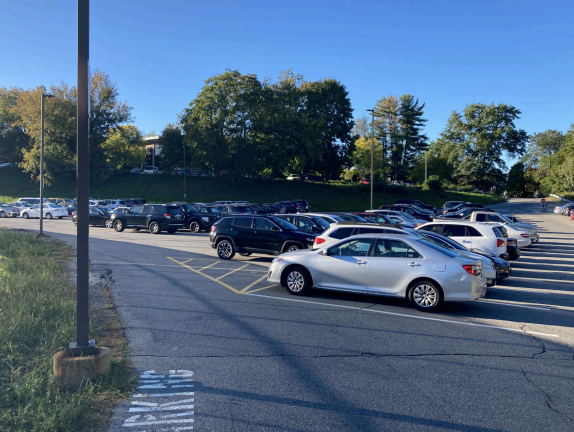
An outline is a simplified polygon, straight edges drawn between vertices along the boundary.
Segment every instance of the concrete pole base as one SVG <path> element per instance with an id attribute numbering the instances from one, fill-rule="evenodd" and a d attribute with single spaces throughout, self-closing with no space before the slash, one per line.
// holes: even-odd
<path id="1" fill-rule="evenodd" d="M 91 378 L 103 375 L 109 368 L 111 356 L 110 350 L 105 347 L 96 347 L 96 353 L 92 355 L 73 357 L 68 349 L 63 350 L 55 354 L 53 358 L 53 371 L 54 379 L 59 382 L 66 382 L 69 390 L 74 391 L 82 387 Z"/>

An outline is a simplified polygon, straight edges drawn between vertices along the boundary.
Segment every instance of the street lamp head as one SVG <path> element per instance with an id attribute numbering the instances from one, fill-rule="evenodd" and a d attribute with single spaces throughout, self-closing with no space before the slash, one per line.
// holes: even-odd
<path id="1" fill-rule="evenodd" d="M 368 109 L 365 111 L 370 112 L 374 112 L 374 109 Z"/>
<path id="2" fill-rule="evenodd" d="M 51 94 L 43 94 L 42 96 L 46 98 L 54 98 L 55 96 Z"/>

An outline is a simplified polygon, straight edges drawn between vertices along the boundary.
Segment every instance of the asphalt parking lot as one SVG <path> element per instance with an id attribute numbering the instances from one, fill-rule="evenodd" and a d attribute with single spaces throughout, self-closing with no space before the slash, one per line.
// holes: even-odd
<path id="1" fill-rule="evenodd" d="M 574 431 L 574 232 L 574 222 L 550 212 L 540 213 L 534 201 L 512 200 L 498 207 L 540 227 L 541 242 L 523 251 L 520 260 L 512 262 L 512 276 L 501 285 L 490 288 L 486 298 L 472 303 L 447 304 L 437 313 L 427 314 L 414 310 L 403 300 L 317 291 L 306 297 L 291 297 L 283 288 L 266 283 L 266 272 L 272 256 L 253 256 L 221 261 L 210 247 L 207 234 L 180 233 L 154 236 L 148 233 L 91 228 L 91 260 L 95 271 L 111 268 L 115 280 L 114 295 L 130 344 L 131 359 L 142 375 L 137 394 L 117 408 L 110 431 L 202 430 L 223 431 L 382 431 L 425 431 L 454 430 L 477 431 Z M 45 220 L 45 232 L 75 243 L 75 227 L 70 220 Z M 0 226 L 37 229 L 38 220 L 0 219 Z"/>

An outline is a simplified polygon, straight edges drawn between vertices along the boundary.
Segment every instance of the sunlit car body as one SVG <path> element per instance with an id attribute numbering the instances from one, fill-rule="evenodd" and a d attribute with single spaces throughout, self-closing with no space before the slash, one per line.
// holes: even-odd
<path id="1" fill-rule="evenodd" d="M 283 254 L 274 259 L 268 270 L 268 282 L 283 285 L 291 294 L 300 295 L 307 293 L 312 287 L 333 290 L 407 298 L 415 308 L 426 311 L 433 311 L 444 301 L 469 301 L 478 299 L 486 294 L 486 284 L 482 269 L 482 261 L 464 257 L 457 253 L 446 249 L 419 237 L 402 235 L 367 235 L 349 237 L 328 247 L 317 250 L 296 251 Z"/>
<path id="2" fill-rule="evenodd" d="M 89 225 L 102 226 L 108 228 L 113 228 L 113 224 L 111 218 L 112 214 L 114 213 L 115 209 L 110 208 L 106 207 L 89 207 Z M 72 219 L 73 223 L 77 225 L 77 212 L 74 212 Z"/>
<path id="3" fill-rule="evenodd" d="M 11 205 L 6 203 L 0 202 L 0 218 L 8 217 L 17 217 L 20 213 L 22 209 L 18 207 L 12 206 Z"/>
<path id="4" fill-rule="evenodd" d="M 61 219 L 65 216 L 68 216 L 68 212 L 66 208 L 58 206 L 59 205 L 48 203 L 44 203 L 43 208 L 43 214 L 44 218 L 49 219 L 56 217 Z M 32 207 L 22 210 L 20 214 L 24 219 L 33 218 L 39 218 L 40 212 L 40 205 L 35 203 Z"/>

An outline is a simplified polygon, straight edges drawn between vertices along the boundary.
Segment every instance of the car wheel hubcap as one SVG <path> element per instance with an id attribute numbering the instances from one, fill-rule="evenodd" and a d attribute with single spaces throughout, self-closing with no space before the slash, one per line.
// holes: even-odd
<path id="1" fill-rule="evenodd" d="M 228 258 L 231 254 L 231 246 L 230 244 L 226 242 L 223 242 L 219 244 L 218 249 L 219 254 L 221 257 Z"/>
<path id="2" fill-rule="evenodd" d="M 195 222 L 194 221 L 191 225 L 191 231 L 196 232 L 200 231 L 199 230 L 199 225 Z"/>
<path id="3" fill-rule="evenodd" d="M 303 276 L 300 272 L 296 271 L 290 272 L 287 278 L 287 285 L 290 290 L 294 292 L 298 292 L 302 290 L 304 285 L 304 280 Z"/>
<path id="4" fill-rule="evenodd" d="M 288 248 L 287 251 L 288 252 L 290 252 L 298 250 L 298 248 L 293 246 L 292 246 Z"/>
<path id="5" fill-rule="evenodd" d="M 4 218 L 6 216 L 5 213 L 6 212 L 0 212 L 0 217 Z"/>
<path id="6" fill-rule="evenodd" d="M 432 286 L 428 285 L 419 285 L 414 289 L 413 296 L 414 300 L 418 306 L 427 308 L 433 306 L 437 301 L 438 296 L 436 290 Z"/>
<path id="7" fill-rule="evenodd" d="M 152 232 L 156 233 L 157 231 L 157 226 L 156 224 L 152 224 L 151 231 L 152 229 Z"/>
<path id="8" fill-rule="evenodd" d="M 106 220 L 105 225 L 107 228 L 111 228 L 112 226 L 112 221 L 110 220 Z"/>

